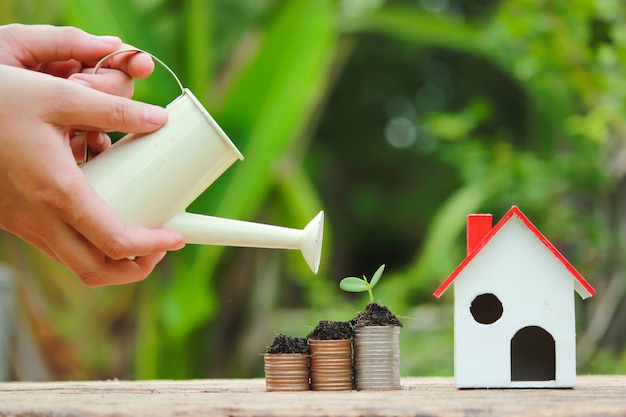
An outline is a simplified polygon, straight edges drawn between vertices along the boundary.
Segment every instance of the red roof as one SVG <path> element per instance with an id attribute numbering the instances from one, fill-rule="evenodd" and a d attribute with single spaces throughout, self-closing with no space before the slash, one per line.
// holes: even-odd
<path id="1" fill-rule="evenodd" d="M 595 295 L 595 290 L 569 262 L 530 221 L 520 210 L 517 206 L 513 206 L 505 215 L 484 237 L 479 243 L 475 245 L 471 251 L 461 263 L 439 287 L 434 293 L 434 296 L 438 298 L 443 294 L 461 272 L 474 258 L 484 247 L 515 214 L 523 223 L 566 268 L 572 274 L 575 279 L 575 286 L 576 290 L 583 299 Z"/>

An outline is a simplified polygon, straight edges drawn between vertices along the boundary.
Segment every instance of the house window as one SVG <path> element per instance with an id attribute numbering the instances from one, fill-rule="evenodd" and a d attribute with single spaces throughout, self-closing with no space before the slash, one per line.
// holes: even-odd
<path id="1" fill-rule="evenodd" d="M 503 305 L 496 295 L 489 293 L 481 294 L 475 297 L 470 306 L 470 311 L 473 317 L 478 323 L 485 324 L 490 324 L 494 323 L 500 319 L 503 313 Z"/>

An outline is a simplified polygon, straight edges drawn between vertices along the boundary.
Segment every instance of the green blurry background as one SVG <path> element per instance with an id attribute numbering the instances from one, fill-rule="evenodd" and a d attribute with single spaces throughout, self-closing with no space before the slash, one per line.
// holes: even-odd
<path id="1" fill-rule="evenodd" d="M 626 7 L 618 0 L 205 0 L 1 0 L 0 23 L 21 22 L 76 26 L 95 34 L 112 34 L 163 59 L 201 100 L 245 155 L 192 205 L 193 212 L 301 228 L 322 208 L 327 216 L 324 252 L 319 276 L 312 275 L 297 251 L 190 246 L 165 258 L 148 280 L 134 285 L 87 289 L 71 273 L 9 234 L 0 234 L 0 258 L 14 269 L 15 324 L 11 338 L 11 379 L 262 377 L 262 354 L 278 332 L 303 337 L 322 319 L 348 320 L 366 305 L 367 294 L 342 294 L 337 284 L 345 275 L 371 275 L 382 262 L 388 267 L 374 295 L 404 319 L 401 341 L 403 375 L 453 375 L 452 292 L 437 300 L 431 294 L 464 257 L 465 215 L 474 212 L 493 213 L 496 221 L 515 203 L 599 291 L 593 299 L 577 303 L 579 373 L 626 373 L 625 333 L 626 257 L 626 99 Z M 136 99 L 164 105 L 177 96 L 177 84 L 159 67 L 153 77 L 137 82 Z"/>

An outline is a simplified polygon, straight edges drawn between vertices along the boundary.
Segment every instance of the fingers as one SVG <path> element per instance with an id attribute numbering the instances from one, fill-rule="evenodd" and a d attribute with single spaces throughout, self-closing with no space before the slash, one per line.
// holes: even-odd
<path id="1" fill-rule="evenodd" d="M 81 62 L 74 60 L 67 61 L 60 61 L 54 62 L 47 64 L 42 64 L 40 71 L 57 77 L 66 78 L 73 74 L 78 72 L 82 70 L 83 66 Z"/>
<path id="2" fill-rule="evenodd" d="M 96 132 L 87 132 L 86 136 L 87 142 L 87 146 L 89 150 L 90 156 L 95 156 L 107 149 L 111 146 L 111 139 L 106 133 Z"/>
<path id="3" fill-rule="evenodd" d="M 150 229 L 142 227 L 125 225 L 115 211 L 98 196 L 89 185 L 84 176 L 80 175 L 80 169 L 76 168 L 79 173 L 76 177 L 72 178 L 62 187 L 69 190 L 65 204 L 54 207 L 59 215 L 75 230 L 109 258 L 116 260 L 147 255 L 170 250 L 178 250 L 184 246 L 184 237 L 179 233 L 171 230 L 157 229 Z"/>
<path id="4" fill-rule="evenodd" d="M 68 225 L 60 222 L 53 217 L 48 217 L 44 227 L 38 228 L 35 233 L 32 228 L 35 224 L 31 222 L 16 230 L 10 230 L 40 250 L 52 259 L 65 265 L 86 285 L 91 287 L 109 285 L 118 285 L 141 281 L 149 275 L 159 261 L 166 255 L 165 251 L 137 257 L 132 260 L 127 258 L 113 259 L 107 256 Z"/>
<path id="5" fill-rule="evenodd" d="M 95 36 L 73 27 L 58 27 L 46 25 L 29 25 L 11 24 L 0 28 L 0 36 L 3 46 L 9 50 L 8 54 L 0 55 L 0 60 L 13 60 L 13 62 L 1 62 L 10 65 L 18 63 L 25 68 L 40 69 L 41 65 L 58 61 L 64 61 L 75 60 L 81 62 L 95 62 L 107 54 L 120 48 L 123 44 L 119 38 L 108 36 Z"/>
<path id="6" fill-rule="evenodd" d="M 157 263 L 161 261 L 167 252 L 163 252 L 137 258 L 133 260 L 127 259 L 116 261 L 107 259 L 103 273 L 93 273 L 85 275 L 78 275 L 82 282 L 86 285 L 92 287 L 110 285 L 118 285 L 136 282 L 143 280 L 152 272 Z"/>
<path id="7" fill-rule="evenodd" d="M 143 280 L 149 275 L 156 265 L 166 255 L 165 251 L 157 252 L 131 260 L 127 258 L 119 259 L 111 259 L 68 225 L 61 222 L 53 216 L 47 216 L 43 226 L 31 219 L 28 223 L 22 223 L 18 229 L 7 228 L 8 231 L 17 235 L 37 248 L 52 259 L 65 265 L 86 285 L 91 287 L 109 285 L 117 285 L 131 283 Z"/>
<path id="8" fill-rule="evenodd" d="M 75 247 L 58 256 L 58 260 L 72 270 L 81 281 L 86 285 L 90 287 L 127 284 L 144 280 L 153 270 L 157 263 L 162 260 L 166 253 L 165 251 L 151 254 L 133 259 L 124 258 L 120 260 L 116 260 L 106 257 L 94 247 L 90 247 L 85 251 L 77 251 Z M 77 256 L 78 254 L 87 255 L 81 257 Z"/>
<path id="9" fill-rule="evenodd" d="M 158 229 L 154 230 L 139 228 L 132 230 L 126 230 L 120 235 L 114 236 L 110 231 L 106 231 L 107 236 L 100 236 L 95 232 L 83 237 L 80 233 L 73 230 L 67 234 L 72 236 L 63 240 L 61 244 L 56 244 L 54 254 L 58 260 L 67 266 L 88 286 L 116 285 L 140 281 L 146 278 L 157 264 L 165 255 L 167 251 L 181 249 L 184 245 L 181 236 L 174 232 Z M 104 247 L 99 247 L 86 239 L 90 238 L 102 243 Z"/>
<path id="10" fill-rule="evenodd" d="M 166 251 L 132 260 L 128 259 L 120 260 L 116 261 L 105 258 L 96 270 L 92 265 L 88 272 L 82 274 L 79 269 L 74 271 L 81 281 L 87 286 L 92 287 L 127 284 L 142 281 L 152 272 L 157 263 L 161 261 L 166 254 Z"/>
<path id="11" fill-rule="evenodd" d="M 65 195 L 62 199 L 48 200 L 53 221 L 47 221 L 41 234 L 47 236 L 55 245 L 50 245 L 56 258 L 71 269 L 86 285 L 93 286 L 122 284 L 143 280 L 168 251 L 181 249 L 185 245 L 183 236 L 175 231 L 124 225 L 115 211 L 96 195 L 83 176 L 75 175 L 61 186 Z"/>
<path id="12" fill-rule="evenodd" d="M 109 285 L 117 285 L 137 282 L 146 278 L 152 271 L 156 265 L 166 254 L 165 250 L 136 257 L 132 260 L 128 258 L 114 259 L 107 256 L 98 248 L 79 234 L 68 225 L 64 224 L 49 233 L 54 240 L 54 251 L 48 245 L 40 241 L 35 245 L 53 259 L 64 264 L 86 285 L 91 287 Z"/>
<path id="13" fill-rule="evenodd" d="M 94 66 L 103 57 L 115 51 L 122 49 L 133 49 L 134 47 L 123 43 L 118 37 L 110 36 L 95 36 L 74 27 L 59 27 L 47 25 L 34 25 L 10 24 L 0 27 L 0 43 L 3 47 L 0 51 L 0 64 L 16 66 L 41 71 L 64 78 L 81 71 L 92 72 Z M 119 70 L 134 78 L 144 78 L 150 75 L 155 67 L 150 55 L 142 53 L 126 53 L 111 57 L 104 63 L 104 67 Z"/>
<path id="14" fill-rule="evenodd" d="M 81 131 L 70 136 L 70 145 L 74 158 L 77 163 L 85 162 L 85 141 L 86 143 L 89 154 L 87 155 L 88 159 L 99 154 L 111 146 L 111 138 L 106 133 L 90 131 L 85 132 Z"/>
<path id="15" fill-rule="evenodd" d="M 185 243 L 181 234 L 172 230 L 158 229 L 151 229 L 135 226 L 124 226 L 118 218 L 116 222 L 100 219 L 95 219 L 92 217 L 76 222 L 72 226 L 92 242 L 97 249 L 109 258 L 115 260 L 120 260 L 139 257 L 172 250 L 178 250 L 184 247 Z M 106 222 L 112 229 L 100 226 Z M 99 221 L 97 225 L 92 222 L 95 220 Z"/>
<path id="16" fill-rule="evenodd" d="M 68 79 L 90 88 L 103 92 L 128 98 L 131 98 L 133 94 L 134 88 L 133 78 L 126 73 L 118 70 L 106 69 L 101 69 L 99 73 L 95 74 L 81 72 L 72 74 Z"/>
<path id="17" fill-rule="evenodd" d="M 67 78 L 81 83 L 89 87 L 101 91 L 126 97 L 132 97 L 133 91 L 133 78 L 146 78 L 154 71 L 154 64 L 152 58 L 149 54 L 143 53 L 130 52 L 125 54 L 116 55 L 106 60 L 98 72 L 94 74 L 94 69 L 90 67 L 80 69 L 70 74 Z"/>
<path id="18" fill-rule="evenodd" d="M 108 94 L 95 90 L 86 88 L 65 80 L 58 80 L 66 83 L 62 89 L 53 88 L 49 91 L 50 99 L 55 100 L 58 104 L 52 113 L 46 115 L 49 122 L 58 126 L 69 126 L 79 130 L 113 131 L 143 133 L 154 131 L 164 125 L 168 117 L 167 112 L 164 108 Z M 59 94 L 60 90 L 64 94 Z"/>
<path id="19" fill-rule="evenodd" d="M 117 69 L 125 73 L 134 78 L 140 78 L 140 79 L 148 77 L 154 71 L 154 63 L 152 57 L 147 53 L 133 51 L 130 52 L 118 54 L 111 57 L 104 62 L 102 66 L 105 68 Z M 131 50 L 135 48 L 125 44 L 119 49 L 122 50 L 127 49 Z M 93 72 L 90 68 L 86 71 Z"/>

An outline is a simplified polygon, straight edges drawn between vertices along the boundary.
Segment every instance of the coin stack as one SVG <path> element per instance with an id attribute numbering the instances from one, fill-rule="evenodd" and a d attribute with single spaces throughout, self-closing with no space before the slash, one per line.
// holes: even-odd
<path id="1" fill-rule="evenodd" d="M 400 326 L 365 326 L 355 328 L 354 349 L 354 361 L 355 385 L 357 390 L 392 390 L 401 389 L 400 378 L 400 353 L 399 342 Z"/>
<path id="2" fill-rule="evenodd" d="M 309 378 L 309 356 L 306 354 L 286 353 L 288 354 L 266 354 L 264 357 L 264 365 L 266 380 L 266 387 L 267 391 L 302 391 L 310 389 Z"/>
<path id="3" fill-rule="evenodd" d="M 331 391 L 336 390 L 352 390 L 353 386 L 352 342 L 352 339 L 332 340 L 313 340 L 309 339 L 310 355 L 311 386 L 313 390 Z"/>

